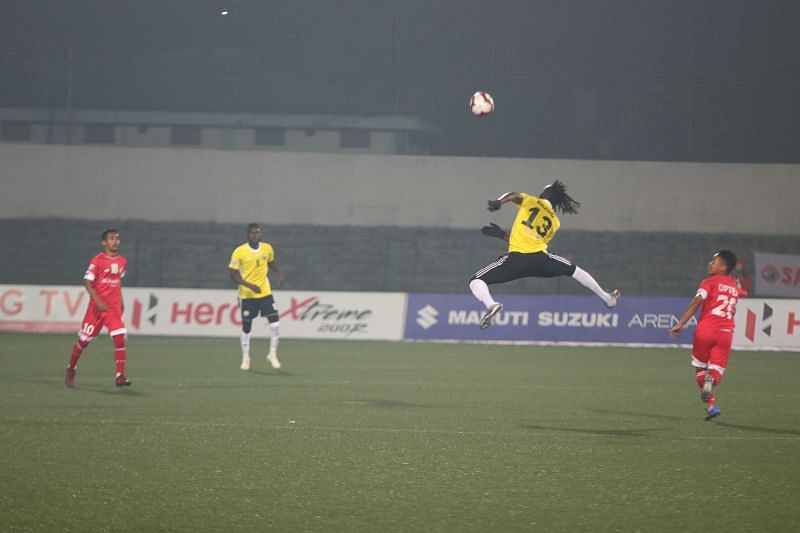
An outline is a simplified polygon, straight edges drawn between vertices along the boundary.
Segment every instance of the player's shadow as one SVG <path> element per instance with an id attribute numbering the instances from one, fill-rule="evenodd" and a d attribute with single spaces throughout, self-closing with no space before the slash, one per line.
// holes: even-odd
<path id="1" fill-rule="evenodd" d="M 416 409 L 419 408 L 442 408 L 447 406 L 437 405 L 418 404 L 401 400 L 377 399 L 360 399 L 356 400 L 345 400 L 343 403 L 350 405 L 391 409 L 406 408 Z"/>
<path id="2" fill-rule="evenodd" d="M 136 389 L 119 387 L 120 388 L 110 388 L 98 386 L 85 385 L 77 386 L 77 385 L 69 389 L 81 392 L 86 392 L 95 394 L 134 397 L 146 397 L 148 395 Z"/>
<path id="3" fill-rule="evenodd" d="M 64 384 L 63 377 L 59 378 L 26 378 L 9 380 L 8 383 L 24 383 L 41 385 L 56 386 L 60 386 L 66 388 Z"/>
<path id="4" fill-rule="evenodd" d="M 662 430 L 664 428 L 650 428 L 624 429 L 614 429 L 610 430 L 604 429 L 595 429 L 573 428 L 542 426 L 529 424 L 522 424 L 523 428 L 542 431 L 563 432 L 574 433 L 589 436 L 604 436 L 613 437 L 636 438 L 651 438 L 651 433 Z"/>
<path id="5" fill-rule="evenodd" d="M 756 426 L 751 426 L 731 423 L 722 421 L 718 419 L 714 421 L 715 425 L 733 429 L 737 429 L 777 435 L 792 436 L 800 436 L 800 430 L 784 429 L 768 428 Z"/>
<path id="6" fill-rule="evenodd" d="M 296 375 L 291 372 L 280 369 L 281 370 L 250 370 L 249 373 L 255 375 L 261 376 L 278 377 L 290 377 Z"/>
<path id="7" fill-rule="evenodd" d="M 638 417 L 652 419 L 674 420 L 676 421 L 686 419 L 683 417 L 667 415 L 663 415 L 641 412 L 615 410 L 601 409 L 589 409 L 588 412 L 596 413 L 606 415 L 614 415 L 622 417 Z"/>
<path id="8" fill-rule="evenodd" d="M 99 394 L 120 395 L 135 397 L 148 396 L 138 390 L 127 387 L 117 387 L 113 385 L 92 385 L 85 382 L 69 387 L 64 384 L 62 379 L 54 378 L 31 378 L 27 379 L 13 380 L 17 383 L 27 383 L 60 387 L 68 391 L 79 391 Z"/>
<path id="9" fill-rule="evenodd" d="M 263 381 L 253 382 L 247 383 L 222 383 L 206 382 L 190 383 L 192 384 L 183 383 L 177 386 L 180 389 L 192 390 L 209 389 L 233 389 L 237 390 L 250 389 L 259 389 L 264 387 L 265 383 Z M 276 382 L 271 382 L 269 386 L 279 387 L 289 385 L 287 384 L 279 384 Z"/>

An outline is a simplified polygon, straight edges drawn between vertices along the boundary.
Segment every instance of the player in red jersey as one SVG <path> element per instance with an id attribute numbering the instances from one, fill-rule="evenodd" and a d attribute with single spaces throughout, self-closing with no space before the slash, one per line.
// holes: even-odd
<path id="1" fill-rule="evenodd" d="M 734 315 L 739 296 L 736 280 L 730 275 L 737 263 L 737 256 L 731 250 L 720 250 L 712 258 L 708 265 L 709 277 L 702 281 L 695 296 L 675 326 L 670 329 L 670 335 L 674 337 L 682 332 L 684 324 L 694 316 L 698 308 L 702 307 L 701 315 L 698 321 L 694 337 L 691 363 L 696 369 L 696 381 L 701 390 L 701 398 L 706 406 L 705 420 L 711 420 L 720 414 L 712 389 L 719 384 L 727 366 L 735 327 Z"/>
<path id="2" fill-rule="evenodd" d="M 65 382 L 68 387 L 74 385 L 77 362 L 83 351 L 99 334 L 103 327 L 107 327 L 115 348 L 116 374 L 115 384 L 120 387 L 132 385 L 125 375 L 126 353 L 125 343 L 127 330 L 122 318 L 124 307 L 120 280 L 125 276 L 127 260 L 117 252 L 120 244 L 120 233 L 114 228 L 103 231 L 101 243 L 105 250 L 92 259 L 84 276 L 85 286 L 90 296 L 89 302 L 76 343 L 73 348 L 66 371 Z"/>

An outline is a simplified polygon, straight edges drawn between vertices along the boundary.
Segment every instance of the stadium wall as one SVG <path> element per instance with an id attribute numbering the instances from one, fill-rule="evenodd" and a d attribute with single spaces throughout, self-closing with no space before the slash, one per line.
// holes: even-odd
<path id="1" fill-rule="evenodd" d="M 508 213 L 490 214 L 484 210 L 486 200 L 510 189 L 537 193 L 543 185 L 557 178 L 567 182 L 574 197 L 583 202 L 581 213 L 564 225 L 574 230 L 623 232 L 634 230 L 648 232 L 799 234 L 796 200 L 800 195 L 800 165 L 715 164 L 357 155 L 346 155 L 82 146 L 4 144 L 0 145 L 0 218 L 57 217 L 99 220 L 138 219 L 152 221 L 206 221 L 239 224 L 253 219 L 269 224 L 462 228 L 476 228 L 488 221 L 507 221 Z M 757 219 L 741 214 L 757 209 Z"/>

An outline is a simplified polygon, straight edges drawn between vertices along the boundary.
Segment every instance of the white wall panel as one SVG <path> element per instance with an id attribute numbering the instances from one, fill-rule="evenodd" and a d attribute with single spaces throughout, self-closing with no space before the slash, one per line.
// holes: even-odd
<path id="1" fill-rule="evenodd" d="M 106 147 L 2 144 L 0 148 L 0 217 L 66 217 L 70 218 L 240 222 L 250 220 L 279 224 L 438 226 L 457 228 L 477 227 L 488 221 L 509 224 L 513 217 L 510 208 L 492 215 L 485 210 L 486 200 L 508 190 L 536 193 L 555 178 L 568 183 L 570 193 L 583 204 L 579 215 L 562 217 L 564 229 L 800 234 L 800 214 L 795 206 L 800 194 L 800 165 L 718 164 L 396 156 Z"/>

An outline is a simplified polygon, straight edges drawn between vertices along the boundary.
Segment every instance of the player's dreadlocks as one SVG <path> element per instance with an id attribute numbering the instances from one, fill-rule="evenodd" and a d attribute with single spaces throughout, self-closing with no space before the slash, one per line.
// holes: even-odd
<path id="1" fill-rule="evenodd" d="M 556 180 L 545 188 L 540 196 L 547 199 L 553 206 L 553 208 L 563 213 L 567 213 L 576 214 L 580 203 L 573 199 L 566 191 L 566 186 L 558 180 Z"/>

